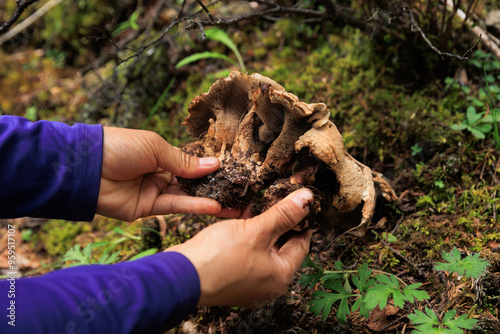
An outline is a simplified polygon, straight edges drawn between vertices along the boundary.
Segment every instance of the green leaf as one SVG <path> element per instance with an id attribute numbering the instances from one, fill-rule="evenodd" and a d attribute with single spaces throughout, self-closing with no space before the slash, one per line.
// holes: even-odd
<path id="1" fill-rule="evenodd" d="M 306 287 L 310 287 L 311 288 L 315 286 L 319 281 L 322 278 L 323 274 L 322 272 L 315 272 L 317 273 L 305 274 L 301 274 L 300 278 L 298 281 L 298 283 Z"/>
<path id="2" fill-rule="evenodd" d="M 466 114 L 469 125 L 472 125 L 476 123 L 481 117 L 482 116 L 480 112 L 478 115 L 474 106 L 469 106 L 467 109 Z"/>
<path id="3" fill-rule="evenodd" d="M 386 306 L 389 298 L 393 298 L 395 306 L 401 308 L 404 306 L 404 302 L 406 298 L 401 292 L 399 283 L 394 275 L 391 274 L 390 277 L 383 275 L 379 275 L 375 276 L 378 283 L 368 289 L 366 296 L 366 304 L 369 309 L 373 309 L 378 305 L 382 309 Z"/>
<path id="4" fill-rule="evenodd" d="M 321 313 L 323 321 L 329 314 L 331 308 L 335 302 L 339 300 L 341 301 L 337 310 L 337 319 L 341 322 L 346 322 L 348 314 L 350 313 L 348 304 L 347 299 L 351 297 L 358 296 L 357 294 L 351 294 L 344 288 L 339 280 L 329 281 L 329 287 L 337 293 L 333 293 L 322 291 L 317 291 L 312 294 L 312 297 L 320 297 L 319 299 L 315 299 L 309 302 L 310 310 L 317 315 Z"/>
<path id="5" fill-rule="evenodd" d="M 344 270 L 344 266 L 342 262 L 343 261 L 337 260 L 334 264 L 334 268 L 338 270 L 338 271 L 342 271 Z"/>
<path id="6" fill-rule="evenodd" d="M 137 20 L 140 15 L 142 11 L 143 10 L 137 10 L 133 12 L 129 19 L 130 27 L 136 31 L 139 31 L 140 28 L 137 23 Z"/>
<path id="7" fill-rule="evenodd" d="M 359 309 L 359 314 L 360 314 L 366 318 L 369 318 L 371 309 L 368 308 L 365 302 L 365 297 L 363 296 L 359 296 L 354 303 L 351 308 L 351 312 L 354 312 Z"/>
<path id="8" fill-rule="evenodd" d="M 361 293 L 365 293 L 369 287 L 375 284 L 375 280 L 368 278 L 371 276 L 372 270 L 368 269 L 368 265 L 369 264 L 365 263 L 360 267 L 358 269 L 358 273 L 359 277 L 355 275 L 353 275 L 351 279 L 353 283 L 359 291 Z"/>
<path id="9" fill-rule="evenodd" d="M 321 267 L 313 261 L 310 257 L 310 255 L 306 255 L 308 256 L 306 257 L 301 265 L 301 268 L 306 268 L 310 267 L 322 272 L 323 271 Z"/>
<path id="10" fill-rule="evenodd" d="M 456 316 L 456 310 L 450 310 L 443 316 L 443 320 L 441 323 L 433 310 L 427 307 L 426 306 L 425 313 L 418 310 L 408 316 L 412 323 L 417 325 L 415 329 L 417 333 L 426 333 L 433 334 L 437 333 L 458 334 L 463 334 L 463 329 L 472 329 L 477 320 L 473 319 L 467 319 L 467 315 L 465 314 L 456 319 L 452 319 Z"/>
<path id="11" fill-rule="evenodd" d="M 34 106 L 32 106 L 27 108 L 24 117 L 27 119 L 33 122 L 35 122 L 37 119 L 38 118 L 37 113 L 38 111 L 36 107 Z"/>
<path id="12" fill-rule="evenodd" d="M 482 132 L 474 128 L 470 127 L 468 127 L 468 129 L 475 138 L 480 139 L 485 139 L 485 134 Z"/>
<path id="13" fill-rule="evenodd" d="M 314 313 L 317 316 L 321 314 L 322 319 L 325 320 L 328 316 L 330 312 L 331 308 L 336 301 L 342 298 L 342 295 L 323 291 L 317 291 L 312 294 L 312 298 L 317 298 L 310 301 L 308 303 L 310 311 Z"/>
<path id="14" fill-rule="evenodd" d="M 392 243 L 397 242 L 397 237 L 390 233 L 383 232 L 382 235 L 382 239 L 389 243 Z"/>
<path id="15" fill-rule="evenodd" d="M 430 297 L 426 291 L 420 290 L 416 290 L 423 284 L 421 283 L 415 283 L 405 287 L 402 291 L 405 297 L 410 303 L 414 303 L 414 300 L 422 301 L 426 299 L 429 299 Z"/>
<path id="16" fill-rule="evenodd" d="M 452 124 L 450 127 L 452 130 L 459 131 L 463 130 L 467 128 L 467 125 L 462 123 L 463 124 Z"/>
<path id="17" fill-rule="evenodd" d="M 225 55 L 219 53 L 206 51 L 204 52 L 196 53 L 185 58 L 178 62 L 175 67 L 177 69 L 188 64 L 204 59 L 215 58 L 219 59 L 223 59 L 231 63 L 231 64 L 235 64 L 235 63 L 232 59 Z"/>
<path id="18" fill-rule="evenodd" d="M 120 258 L 119 253 L 120 255 L 120 251 L 118 251 L 111 254 L 106 253 L 106 252 L 102 254 L 100 258 L 98 259 L 97 263 L 102 264 L 111 264 L 117 262 Z"/>
<path id="19" fill-rule="evenodd" d="M 218 41 L 222 43 L 228 47 L 230 49 L 231 49 L 236 56 L 238 60 L 239 65 L 242 71 L 242 72 L 246 72 L 246 69 L 241 55 L 237 47 L 231 39 L 227 34 L 226 32 L 218 28 L 212 28 L 205 31 L 207 38 Z"/>
<path id="20" fill-rule="evenodd" d="M 486 273 L 486 268 L 490 265 L 489 262 L 483 259 L 479 258 L 479 254 L 470 254 L 462 260 L 461 255 L 459 250 L 455 246 L 449 254 L 443 251 L 442 256 L 449 263 L 436 263 L 435 270 L 440 270 L 452 272 L 461 275 L 471 278 L 478 278 Z"/>
<path id="21" fill-rule="evenodd" d="M 148 256 L 156 254 L 158 251 L 158 249 L 156 248 L 150 248 L 152 249 L 148 249 L 134 256 L 130 259 L 127 261 L 132 261 Z"/>
<path id="22" fill-rule="evenodd" d="M 484 134 L 489 133 L 492 129 L 493 128 L 492 124 L 489 124 L 485 123 L 483 124 L 479 124 L 475 126 L 475 129 L 483 133 Z"/>
<path id="23" fill-rule="evenodd" d="M 337 310 L 337 319 L 342 323 L 346 323 L 347 321 L 347 317 L 350 313 L 349 306 L 347 301 L 347 297 L 341 299 L 339 306 Z"/>
<path id="24" fill-rule="evenodd" d="M 82 247 L 78 244 L 75 245 L 66 252 L 63 257 L 63 262 L 69 262 L 74 261 L 76 262 L 68 265 L 70 267 L 82 265 L 86 265 L 90 264 L 90 256 L 93 248 L 93 244 L 89 243 L 81 252 L 80 247 Z"/>
<path id="25" fill-rule="evenodd" d="M 311 259 L 309 255 L 308 255 L 303 262 L 301 266 L 301 268 L 306 268 L 310 267 L 315 269 L 316 271 L 315 273 L 303 274 L 301 274 L 300 278 L 297 282 L 302 285 L 308 287 L 306 286 L 312 287 L 316 285 L 323 276 L 324 275 L 324 271 Z"/>
<path id="26" fill-rule="evenodd" d="M 446 321 L 445 322 L 446 315 L 445 313 L 445 317 L 443 319 L 443 324 L 447 326 L 451 329 L 458 327 L 457 330 L 458 328 L 467 329 L 473 329 L 474 325 L 477 323 L 477 319 L 469 319 L 467 318 L 467 314 L 463 314 L 463 315 L 456 319 L 446 319 Z M 452 310 L 454 311 L 453 316 L 455 315 L 456 311 L 457 310 Z M 449 313 L 453 311 L 450 311 L 446 313 Z"/>

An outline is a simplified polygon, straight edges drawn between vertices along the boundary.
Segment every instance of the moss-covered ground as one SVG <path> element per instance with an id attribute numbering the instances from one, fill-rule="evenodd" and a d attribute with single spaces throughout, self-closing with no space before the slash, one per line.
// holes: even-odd
<path id="1" fill-rule="evenodd" d="M 485 119 L 500 102 L 500 61 L 481 48 L 466 62 L 440 58 L 424 46 L 420 49 L 421 55 L 411 56 L 395 41 L 374 39 L 354 27 L 300 23 L 295 19 L 228 29 L 229 35 L 242 53 L 248 73 L 258 72 L 275 80 L 304 101 L 325 103 L 331 111 L 332 119 L 342 133 L 347 151 L 364 164 L 385 175 L 398 195 L 401 204 L 380 204 L 369 231 L 362 237 L 351 235 L 314 235 L 310 256 L 325 269 L 332 269 L 335 262 L 340 259 L 346 267 L 356 268 L 367 262 L 371 268 L 396 275 L 408 284 L 420 282 L 431 298 L 384 316 L 383 326 L 352 311 L 344 325 L 335 318 L 336 304 L 327 320 L 314 316 L 306 307 L 313 291 L 321 287 L 305 288 L 297 283 L 298 274 L 286 296 L 258 310 L 219 307 L 201 308 L 171 333 L 372 333 L 378 330 L 390 333 L 408 333 L 413 327 L 406 316 L 416 308 L 431 307 L 439 315 L 450 308 L 479 321 L 473 333 L 498 333 L 500 300 L 500 196 L 500 143 L 494 136 L 496 124 L 480 138 L 469 130 L 452 130 L 452 124 L 463 124 L 472 108 Z M 220 75 L 240 68 L 221 59 L 206 59 L 173 70 L 173 64 L 187 55 L 206 49 L 233 57 L 231 50 L 216 42 L 197 43 L 196 32 L 176 31 L 173 38 L 180 47 L 173 55 L 163 47 L 153 48 L 147 56 L 116 66 L 107 58 L 90 70 L 86 66 L 108 50 L 99 43 L 68 43 L 74 36 L 68 35 L 58 42 L 54 39 L 58 32 L 70 32 L 77 28 L 56 25 L 51 33 L 47 27 L 35 29 L 33 45 L 0 48 L 0 113 L 24 116 L 34 121 L 43 119 L 67 122 L 86 122 L 151 130 L 159 133 L 175 146 L 190 140 L 181 124 L 191 98 L 207 90 Z M 75 245 L 94 244 L 93 261 L 97 262 L 103 253 L 119 252 L 120 262 L 151 248 L 162 249 L 185 240 L 216 219 L 189 215 L 170 215 L 153 222 L 147 219 L 128 223 L 97 216 L 91 223 L 33 219 L 10 220 L 20 228 L 26 265 L 21 270 L 26 275 L 34 275 L 58 269 L 71 263 L 63 261 L 64 254 Z M 491 264 L 481 279 L 451 278 L 451 274 L 434 270 L 433 263 L 443 261 L 442 251 L 449 251 L 456 246 L 463 254 L 478 253 Z M 99 17 L 92 17 L 82 3 L 81 18 L 89 20 L 82 29 L 109 18 L 103 10 Z M 165 231 L 159 240 L 156 235 L 162 224 Z M 123 8 L 120 15 L 127 18 L 130 12 Z M 89 2 L 88 7 L 100 4 L 98 0 Z M 131 50 L 122 50 L 118 55 L 125 56 Z"/>

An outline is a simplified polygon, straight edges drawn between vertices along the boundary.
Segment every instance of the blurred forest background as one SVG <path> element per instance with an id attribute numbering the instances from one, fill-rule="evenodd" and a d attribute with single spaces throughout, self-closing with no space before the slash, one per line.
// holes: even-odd
<path id="1" fill-rule="evenodd" d="M 347 151 L 355 158 L 386 177 L 396 192 L 398 204 L 380 203 L 369 231 L 362 237 L 351 234 L 314 235 L 310 260 L 297 276 L 286 296 L 257 310 L 218 307 L 200 308 L 171 333 L 408 333 L 428 323 L 427 333 L 500 333 L 500 232 L 499 225 L 500 163 L 498 123 L 500 119 L 500 10 L 497 0 L 306 0 L 300 1 L 114 0 L 0 0 L 0 114 L 23 116 L 31 120 L 52 120 L 70 123 L 80 122 L 152 130 L 177 146 L 190 140 L 182 124 L 192 98 L 208 90 L 213 81 L 235 70 L 269 76 L 305 102 L 323 102 L 330 108 L 332 119 L 342 134 Z M 68 266 L 124 261 L 154 253 L 187 239 L 217 219 L 190 215 L 172 215 L 143 219 L 129 223 L 98 217 L 91 223 L 25 218 L 0 222 L 0 268 L 8 268 L 4 256 L 8 222 L 17 226 L 19 268 L 24 276 L 37 275 Z M 374 309 L 367 317 L 354 304 L 357 297 L 344 297 L 353 292 L 364 295 L 352 278 L 360 276 L 363 264 L 406 287 L 419 282 L 429 298 L 408 298 L 402 307 L 398 304 L 394 290 L 386 294 L 387 306 Z M 325 305 L 322 315 L 309 307 L 318 290 L 345 296 Z M 455 246 L 459 252 L 455 262 L 468 268 L 469 273 L 437 266 Z M 490 264 L 480 268 L 475 253 Z M 341 276 L 323 278 L 328 271 Z M 473 268 L 480 270 L 479 275 L 469 275 Z M 329 284 L 329 279 L 343 284 Z"/>

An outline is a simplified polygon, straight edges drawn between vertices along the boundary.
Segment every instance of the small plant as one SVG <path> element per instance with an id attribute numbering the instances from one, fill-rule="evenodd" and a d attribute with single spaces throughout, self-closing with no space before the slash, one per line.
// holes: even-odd
<path id="1" fill-rule="evenodd" d="M 477 113 L 475 106 L 468 106 L 466 114 L 466 119 L 462 123 L 456 124 L 451 124 L 451 129 L 458 131 L 467 130 L 475 137 L 479 139 L 485 139 L 487 133 L 488 133 L 492 130 L 493 126 L 492 125 L 493 121 L 492 117 L 484 116 L 484 113 Z"/>
<path id="2" fill-rule="evenodd" d="M 412 146 L 411 145 L 412 156 L 415 156 L 422 152 L 423 152 L 423 148 L 419 146 L 419 144 L 417 143 Z"/>
<path id="3" fill-rule="evenodd" d="M 485 274 L 487 268 L 490 264 L 486 260 L 479 258 L 479 253 L 474 254 L 470 254 L 462 259 L 461 257 L 461 253 L 455 246 L 449 254 L 443 251 L 442 255 L 445 260 L 449 262 L 445 263 L 436 263 L 435 268 L 436 270 L 440 270 L 452 272 L 462 275 L 467 277 L 476 279 Z"/>
<path id="4" fill-rule="evenodd" d="M 79 265 L 102 264 L 110 264 L 118 261 L 120 257 L 119 256 L 119 251 L 110 254 L 105 251 L 99 258 L 95 260 L 92 256 L 92 251 L 95 245 L 92 243 L 90 243 L 81 250 L 80 249 L 81 246 L 78 244 L 75 245 L 64 254 L 63 259 L 64 262 L 73 262 L 68 265 L 68 267 L 81 266 Z"/>
<path id="5" fill-rule="evenodd" d="M 465 314 L 455 319 L 456 311 L 455 309 L 446 312 L 441 322 L 432 309 L 425 307 L 425 313 L 417 309 L 414 314 L 408 315 L 408 318 L 415 324 L 419 325 L 415 327 L 416 333 L 435 334 L 463 334 L 463 329 L 472 329 L 477 320 L 473 319 L 467 319 L 467 315 Z"/>
<path id="6" fill-rule="evenodd" d="M 242 57 L 237 47 L 231 39 L 226 32 L 218 28 L 212 28 L 205 31 L 207 38 L 217 41 L 223 44 L 231 50 L 235 55 L 238 61 L 238 63 L 242 72 L 246 72 L 246 68 Z M 224 59 L 232 64 L 236 64 L 233 60 L 227 56 L 223 54 L 216 52 L 205 51 L 205 52 L 196 53 L 185 58 L 180 61 L 176 64 L 176 68 L 179 68 L 183 66 L 199 60 L 213 58 Z M 227 74 L 225 73 L 221 73 L 221 77 Z"/>
<path id="7" fill-rule="evenodd" d="M 119 35 L 130 28 L 134 30 L 135 31 L 139 31 L 140 29 L 139 25 L 138 25 L 137 21 L 142 12 L 142 9 L 136 9 L 131 15 L 128 19 L 127 21 L 122 22 L 115 26 L 115 27 L 111 35 L 113 37 L 115 37 Z"/>
<path id="8" fill-rule="evenodd" d="M 429 299 L 427 292 L 418 289 L 423 285 L 419 283 L 407 285 L 395 275 L 381 271 L 369 269 L 366 262 L 356 270 L 344 270 L 342 262 L 338 261 L 334 264 L 335 271 L 324 271 L 313 261 L 308 256 L 301 267 L 312 267 L 316 272 L 301 275 L 299 283 L 305 286 L 313 287 L 320 283 L 321 287 L 332 291 L 315 291 L 312 295 L 313 299 L 309 303 L 310 311 L 317 315 L 321 315 L 323 320 L 328 317 L 334 304 L 338 303 L 336 316 L 340 322 L 345 323 L 350 314 L 357 311 L 366 318 L 370 317 L 370 313 L 377 305 L 381 310 L 390 303 L 399 308 L 403 308 L 406 303 L 412 303 Z M 466 313 L 455 319 L 456 310 L 447 311 L 440 320 L 437 314 L 431 308 L 426 307 L 424 312 L 417 310 L 407 316 L 415 326 L 416 333 L 441 334 L 462 334 L 464 329 L 472 329 L 478 320 L 468 318 Z M 460 251 L 455 246 L 450 253 L 443 252 L 442 254 L 447 263 L 436 263 L 435 269 L 448 271 L 470 278 L 478 278 L 486 272 L 486 267 L 490 264 L 485 260 L 479 258 L 479 254 L 472 254 L 462 259 Z"/>
<path id="9" fill-rule="evenodd" d="M 484 87 L 480 88 L 477 96 L 472 95 L 469 87 L 465 85 L 461 85 L 453 78 L 445 78 L 446 89 L 454 88 L 460 86 L 470 104 L 466 113 L 466 118 L 462 123 L 451 125 L 451 128 L 458 131 L 467 130 L 475 137 L 479 139 L 484 139 L 489 132 L 493 129 L 493 136 L 498 148 L 500 148 L 500 135 L 498 129 L 498 124 L 500 120 L 500 108 L 495 108 L 496 102 L 500 100 L 500 87 L 497 83 L 500 79 L 500 61 L 492 54 L 477 50 L 469 62 L 472 67 L 475 67 L 483 72 L 484 83 Z M 484 112 L 478 112 L 475 108 L 485 108 L 489 106 L 489 115 Z"/>
<path id="10" fill-rule="evenodd" d="M 302 266 L 316 268 L 317 273 L 302 275 L 299 283 L 308 286 L 312 286 L 321 281 L 323 287 L 333 290 L 333 292 L 321 291 L 315 291 L 312 295 L 314 299 L 309 302 L 310 310 L 316 315 L 321 315 L 323 319 L 327 318 L 334 303 L 340 301 L 337 311 L 337 318 L 341 322 L 346 322 L 349 314 L 358 310 L 360 314 L 367 318 L 369 317 L 369 313 L 377 306 L 384 308 L 391 298 L 396 307 L 402 308 L 405 302 L 413 303 L 416 300 L 420 301 L 430 298 L 425 291 L 417 290 L 421 285 L 421 283 L 416 283 L 411 285 L 407 285 L 395 276 L 385 272 L 369 269 L 366 263 L 356 270 L 344 270 L 342 262 L 337 261 L 334 266 L 337 271 L 324 271 L 308 257 Z M 349 301 L 353 301 L 352 306 L 349 308 Z M 372 278 L 371 277 L 374 272 L 379 273 Z M 405 286 L 401 288 L 400 282 Z"/>
<path id="11" fill-rule="evenodd" d="M 98 264 L 110 264 L 119 262 L 120 258 L 120 251 L 109 253 L 119 244 L 130 239 L 138 242 L 141 238 L 126 232 L 121 227 L 114 227 L 113 232 L 122 236 L 112 241 L 104 241 L 96 243 L 88 243 L 82 250 L 79 244 L 75 245 L 64 254 L 63 258 L 63 262 L 69 262 L 68 267 L 83 265 Z M 132 261 L 147 256 L 152 255 L 158 252 L 158 248 L 152 248 L 142 251 L 131 258 L 127 261 Z M 99 258 L 92 257 L 92 251 L 96 248 L 106 246 L 102 254 Z"/>

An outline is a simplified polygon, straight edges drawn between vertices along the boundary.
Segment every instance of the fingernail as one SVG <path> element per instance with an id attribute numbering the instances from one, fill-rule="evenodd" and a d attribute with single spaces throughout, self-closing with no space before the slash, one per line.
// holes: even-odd
<path id="1" fill-rule="evenodd" d="M 304 188 L 292 193 L 292 197 L 291 200 L 297 204 L 301 208 L 305 209 L 309 206 L 313 199 L 313 193 L 309 190 Z"/>
<path id="2" fill-rule="evenodd" d="M 214 157 L 204 157 L 199 159 L 199 165 L 203 167 L 212 167 L 218 164 L 219 161 L 218 158 Z"/>

